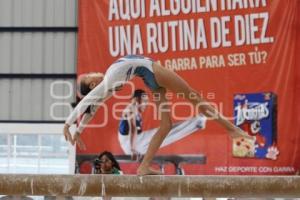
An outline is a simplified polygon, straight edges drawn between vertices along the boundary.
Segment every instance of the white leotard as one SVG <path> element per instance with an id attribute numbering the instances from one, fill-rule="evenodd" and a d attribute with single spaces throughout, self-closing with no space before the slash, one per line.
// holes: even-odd
<path id="1" fill-rule="evenodd" d="M 147 86 L 153 89 L 159 86 L 155 81 L 152 66 L 153 62 L 151 59 L 141 56 L 130 55 L 132 56 L 126 56 L 121 58 L 111 65 L 106 72 L 103 81 L 98 85 L 84 97 L 68 117 L 65 123 L 70 125 L 74 123 L 78 117 L 82 115 L 90 105 L 91 107 L 91 111 L 96 110 L 92 108 L 98 106 L 96 105 L 108 99 L 111 96 L 114 89 L 122 85 L 133 78 L 134 76 L 138 76 L 142 77 Z"/>

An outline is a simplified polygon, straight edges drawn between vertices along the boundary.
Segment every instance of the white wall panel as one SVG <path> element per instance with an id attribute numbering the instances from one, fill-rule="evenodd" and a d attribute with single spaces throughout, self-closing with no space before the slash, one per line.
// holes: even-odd
<path id="1" fill-rule="evenodd" d="M 77 0 L 0 0 L 0 26 L 77 26 L 77 20 L 76 18 L 77 14 Z"/>
<path id="2" fill-rule="evenodd" d="M 0 97 L 1 95 L 0 102 L 0 119 L 5 119 L 3 118 L 10 119 L 11 119 L 11 112 L 10 110 L 12 106 L 11 99 L 11 89 L 10 80 L 6 79 L 2 79 L 1 81 L 0 79 Z"/>
<path id="3" fill-rule="evenodd" d="M 15 74 L 65 74 L 76 73 L 76 63 L 77 51 L 76 46 L 77 34 L 70 32 L 31 32 L 0 32 L 0 73 Z M 63 80 L 41 79 L 15 79 L 2 78 L 0 81 L 0 120 L 53 120 L 50 109 L 53 103 L 69 103 L 75 100 L 75 96 L 72 92 L 72 96 L 66 99 L 56 99 L 51 95 L 50 90 L 53 82 Z M 0 27 L 77 27 L 77 0 L 0 0 Z M 65 106 L 57 106 L 54 110 L 55 117 L 63 117 L 68 114 L 69 108 Z M 62 96 L 67 94 L 69 89 L 66 85 L 62 84 L 55 87 L 55 93 L 59 94 Z M 68 79 L 67 81 L 73 86 L 76 80 Z"/>
<path id="4" fill-rule="evenodd" d="M 12 67 L 12 59 L 10 59 L 12 45 L 11 43 L 11 39 L 10 34 L 0 34 L 0 73 L 7 72 L 5 73 L 9 73 L 11 71 Z"/>
<path id="5" fill-rule="evenodd" d="M 0 26 L 11 26 L 12 24 L 12 0 L 0 0 Z"/>
<path id="6" fill-rule="evenodd" d="M 30 69 L 31 73 L 43 73 L 44 65 L 44 49 L 48 48 L 44 45 L 44 43 L 45 37 L 43 33 L 34 33 L 36 34 L 32 34 L 32 40 L 30 44 L 30 49 L 27 50 L 31 52 L 31 54 L 32 58 L 30 64 Z M 74 66 L 65 66 L 67 67 L 74 68 Z M 73 42 L 75 42 L 74 40 Z M 73 56 L 75 56 L 74 54 Z M 74 60 L 74 57 L 73 58 Z"/>
<path id="7" fill-rule="evenodd" d="M 23 81 L 19 80 L 13 80 L 15 81 L 10 81 L 11 86 L 10 95 L 10 101 L 11 105 L 10 106 L 11 118 L 14 119 L 19 119 L 23 118 L 20 116 L 22 115 L 21 111 L 21 107 L 26 105 L 22 103 L 22 101 L 21 90 L 26 89 L 28 89 L 20 86 L 22 86 L 21 83 Z M 3 106 L 5 106 L 4 104 Z M 27 104 L 26 106 L 28 106 Z"/>
<path id="8" fill-rule="evenodd" d="M 46 79 L 48 80 L 36 79 L 11 79 L 13 80 L 5 79 L 0 79 L 0 92 L 1 96 L 0 101 L 0 120 L 39 120 L 37 121 L 46 120 L 63 120 L 69 114 L 70 108 L 69 103 L 75 99 L 75 93 L 72 87 L 69 87 L 69 85 L 74 85 L 74 80 L 54 80 Z M 51 92 L 51 84 L 53 87 L 52 94 Z M 53 108 L 52 110 L 53 115 L 51 115 L 51 108 Z M 58 84 L 53 85 L 56 81 Z"/>
<path id="9" fill-rule="evenodd" d="M 31 118 L 34 119 L 47 119 L 47 117 L 43 115 L 43 110 L 48 108 L 43 108 L 43 105 L 46 105 L 43 103 L 44 95 L 40 92 L 43 91 L 45 81 L 42 81 L 38 79 L 35 79 L 31 81 L 31 102 L 33 106 L 32 105 L 31 111 L 32 113 Z"/>
<path id="10" fill-rule="evenodd" d="M 76 65 L 76 33 L 0 33 L 0 73 L 75 73 Z"/>

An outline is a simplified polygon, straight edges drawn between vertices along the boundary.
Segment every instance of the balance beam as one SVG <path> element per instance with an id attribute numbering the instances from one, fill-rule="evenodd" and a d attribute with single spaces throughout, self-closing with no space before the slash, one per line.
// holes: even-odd
<path id="1" fill-rule="evenodd" d="M 125 197 L 217 197 L 263 197 L 272 198 L 276 197 L 283 198 L 287 198 L 300 197 L 300 177 L 294 176 L 146 176 L 140 177 L 132 175 L 12 175 L 2 174 L 0 177 L 0 194 L 7 195 L 15 195 L 19 196 L 23 195 L 42 196 L 102 196 Z"/>

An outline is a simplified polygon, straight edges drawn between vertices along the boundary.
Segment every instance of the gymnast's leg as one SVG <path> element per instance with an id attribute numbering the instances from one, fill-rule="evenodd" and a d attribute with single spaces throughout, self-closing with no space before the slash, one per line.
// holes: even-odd
<path id="1" fill-rule="evenodd" d="M 138 169 L 137 172 L 138 175 L 157 175 L 161 174 L 161 172 L 151 169 L 150 166 L 152 160 L 155 154 L 161 145 L 163 141 L 168 134 L 172 127 L 172 124 L 170 116 L 170 111 L 168 106 L 166 96 L 165 98 L 166 90 L 163 88 L 161 88 L 156 91 L 154 95 L 160 95 L 157 102 L 157 107 L 159 116 L 161 120 L 160 121 L 160 126 L 156 133 L 152 138 L 150 142 L 149 146 L 141 164 Z"/>
<path id="2" fill-rule="evenodd" d="M 153 69 L 157 83 L 161 86 L 165 88 L 170 90 L 175 93 L 182 93 L 185 97 L 187 99 L 197 108 L 199 108 L 199 112 L 201 112 L 208 117 L 215 119 L 219 123 L 228 130 L 231 137 L 244 137 L 251 138 L 239 128 L 234 125 L 213 107 L 207 102 L 203 99 L 200 96 L 195 90 L 188 85 L 189 84 L 174 72 L 165 68 L 157 63 L 153 62 Z"/>

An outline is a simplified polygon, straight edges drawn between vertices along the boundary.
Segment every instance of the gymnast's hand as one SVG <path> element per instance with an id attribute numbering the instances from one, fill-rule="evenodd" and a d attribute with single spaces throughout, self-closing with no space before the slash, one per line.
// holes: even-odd
<path id="1" fill-rule="evenodd" d="M 70 126 L 71 125 L 65 124 L 63 131 L 64 135 L 66 141 L 70 141 L 71 145 L 72 143 L 72 136 L 69 130 Z"/>
<path id="2" fill-rule="evenodd" d="M 74 135 L 74 136 L 72 140 L 72 142 L 73 146 L 76 142 L 80 150 L 86 150 L 86 146 L 80 137 L 80 133 L 78 132 L 77 131 Z"/>

